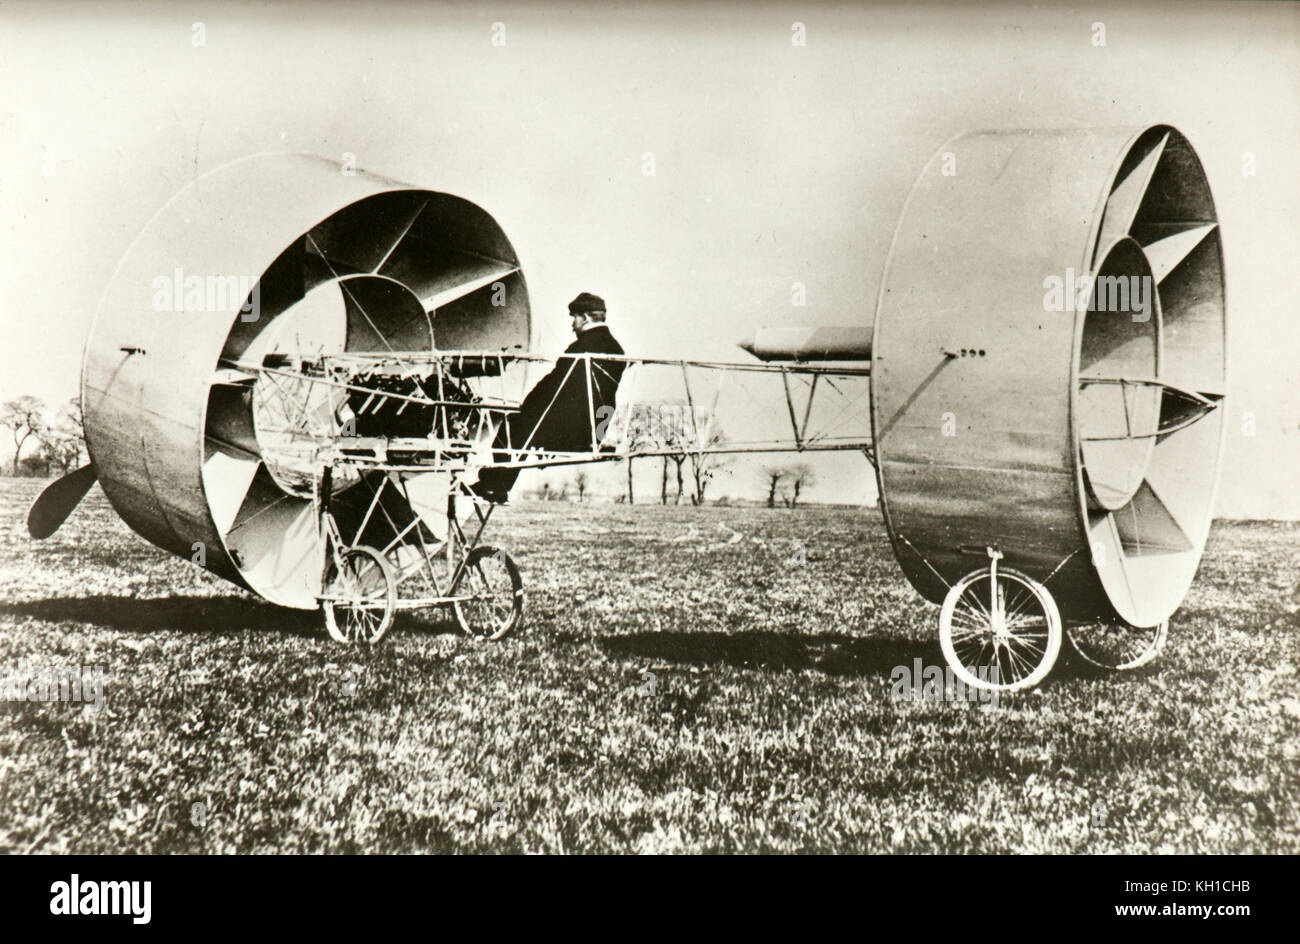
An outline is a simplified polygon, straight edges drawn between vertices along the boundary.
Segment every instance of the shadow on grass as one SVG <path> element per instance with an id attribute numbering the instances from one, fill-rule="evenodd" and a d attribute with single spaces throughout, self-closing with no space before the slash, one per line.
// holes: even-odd
<path id="1" fill-rule="evenodd" d="M 910 672 L 915 659 L 920 659 L 924 665 L 943 664 L 937 643 L 897 637 L 859 637 L 836 633 L 814 635 L 760 631 L 728 633 L 718 632 L 673 632 L 669 631 L 599 637 L 598 644 L 610 657 L 702 665 L 726 664 L 737 667 L 794 671 L 810 669 L 838 677 L 889 676 L 896 666 L 905 666 Z"/>
<path id="2" fill-rule="evenodd" d="M 55 598 L 0 605 L 0 618 L 8 616 L 54 622 L 78 622 L 129 632 L 176 631 L 227 635 L 249 630 L 275 631 L 291 636 L 324 638 L 326 634 L 322 613 L 318 610 L 300 610 L 277 606 L 262 600 L 232 596 L 180 596 L 160 598 L 102 596 Z M 454 634 L 459 630 L 448 612 L 436 610 L 396 613 L 391 632 L 411 632 L 435 635 Z"/>
<path id="3" fill-rule="evenodd" d="M 1071 682 L 1086 682 L 1105 681 L 1108 685 L 1119 687 L 1135 684 L 1148 684 L 1151 678 L 1160 674 L 1162 670 L 1162 660 L 1159 656 L 1149 664 L 1135 669 L 1119 671 L 1103 668 L 1087 662 L 1072 651 L 1068 643 L 1063 643 L 1057 660 L 1045 684 Z"/>
<path id="4" fill-rule="evenodd" d="M 413 611 L 398 611 L 394 616 L 394 621 L 387 638 L 391 638 L 394 633 L 412 633 L 436 636 L 447 635 L 461 635 L 460 630 L 449 610 L 443 607 L 435 607 Z"/>
<path id="5" fill-rule="evenodd" d="M 0 615 L 54 622 L 77 622 L 129 632 L 173 631 L 229 635 L 248 630 L 274 631 L 294 636 L 319 636 L 323 631 L 320 613 L 279 607 L 261 600 L 232 596 L 176 596 L 157 598 L 99 596 L 59 598 L 0 604 Z"/>

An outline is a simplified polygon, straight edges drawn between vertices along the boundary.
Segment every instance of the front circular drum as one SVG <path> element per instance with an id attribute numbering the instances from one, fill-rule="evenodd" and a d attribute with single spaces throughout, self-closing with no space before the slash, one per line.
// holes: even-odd
<path id="1" fill-rule="evenodd" d="M 104 296 L 87 343 L 81 388 L 87 446 L 105 494 L 127 524 L 156 545 L 187 558 L 277 604 L 307 609 L 317 606 L 323 549 L 312 491 L 321 449 L 339 435 L 349 396 L 304 365 L 351 354 L 428 354 L 436 350 L 528 351 L 530 308 L 520 262 L 500 226 L 485 210 L 466 200 L 359 171 L 345 176 L 335 162 L 303 155 L 258 155 L 223 166 L 195 180 L 158 211 L 123 258 Z M 345 507 L 356 478 L 335 477 L 335 510 Z M 361 484 L 357 501 L 368 502 L 374 489 Z"/>

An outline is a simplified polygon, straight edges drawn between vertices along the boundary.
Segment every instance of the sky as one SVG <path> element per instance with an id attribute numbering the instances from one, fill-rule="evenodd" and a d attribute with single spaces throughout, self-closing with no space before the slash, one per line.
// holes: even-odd
<path id="1" fill-rule="evenodd" d="M 473 200 L 497 218 L 522 260 L 533 302 L 536 350 L 553 355 L 568 341 L 565 303 L 583 289 L 607 298 L 612 329 L 629 353 L 740 361 L 737 342 L 764 324 L 870 324 L 890 239 L 909 188 L 932 153 L 953 134 L 972 129 L 1175 125 L 1190 139 L 1205 167 L 1220 215 L 1228 292 L 1232 398 L 1219 515 L 1300 518 L 1300 337 L 1294 300 L 1300 295 L 1300 175 L 1300 6 L 1287 4 L 1046 4 L 1030 5 L 636 4 L 92 4 L 0 5 L 0 398 L 30 393 L 56 404 L 77 393 L 83 339 L 115 264 L 156 209 L 197 175 L 252 153 L 299 150 L 337 159 L 350 152 L 364 169 Z M 875 483 L 861 454 L 816 458 L 812 500 L 871 502 Z M 757 462 L 737 462 L 717 481 L 714 494 L 754 494 L 760 486 Z M 793 284 L 806 286 L 806 305 L 794 306 Z"/>

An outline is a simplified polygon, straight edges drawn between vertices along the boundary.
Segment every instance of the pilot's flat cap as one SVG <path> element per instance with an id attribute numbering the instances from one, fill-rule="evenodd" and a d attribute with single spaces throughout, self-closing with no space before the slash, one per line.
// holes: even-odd
<path id="1" fill-rule="evenodd" d="M 604 300 L 598 296 L 587 292 L 582 292 L 569 303 L 568 308 L 570 314 L 599 312 L 606 313 L 606 306 Z"/>

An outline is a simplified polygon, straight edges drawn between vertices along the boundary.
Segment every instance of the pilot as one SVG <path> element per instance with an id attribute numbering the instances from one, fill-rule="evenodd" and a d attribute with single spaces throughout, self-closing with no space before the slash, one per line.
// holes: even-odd
<path id="1" fill-rule="evenodd" d="M 495 448 L 530 449 L 566 452 L 590 452 L 597 446 L 593 418 L 597 424 L 614 408 L 617 389 L 626 363 L 620 360 L 591 359 L 591 381 L 588 385 L 586 360 L 561 356 L 553 369 L 538 382 L 499 431 L 494 443 Z M 625 354 L 606 324 L 606 307 L 604 299 L 583 291 L 567 306 L 571 327 L 577 337 L 565 350 L 565 354 Z M 489 501 L 504 503 L 520 471 L 517 467 L 484 469 L 472 491 Z M 497 453 L 497 461 L 508 461 L 509 453 Z"/>

